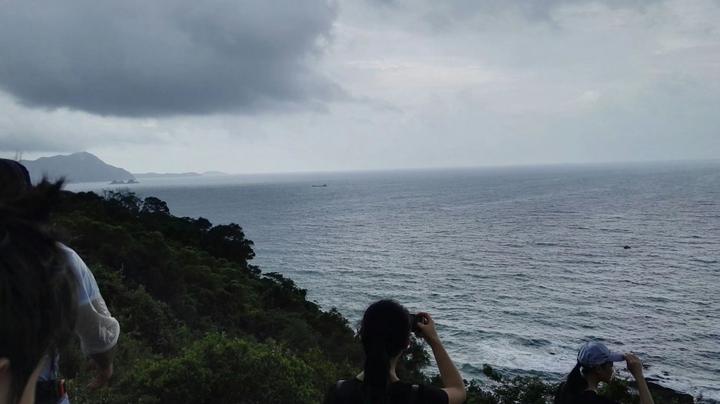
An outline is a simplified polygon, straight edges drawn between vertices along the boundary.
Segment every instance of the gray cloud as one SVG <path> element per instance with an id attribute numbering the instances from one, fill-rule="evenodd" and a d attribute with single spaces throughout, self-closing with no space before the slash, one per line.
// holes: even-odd
<path id="1" fill-rule="evenodd" d="M 287 107 L 326 100 L 341 93 L 339 87 L 313 70 L 310 61 L 320 52 L 322 41 L 328 41 L 336 14 L 335 7 L 325 0 L 294 1 L 286 0 L 272 2 L 216 0 L 202 1 L 130 1 L 84 0 L 70 1 L 3 1 L 0 14 L 0 87 L 28 106 L 53 108 L 66 107 L 103 115 L 128 116 L 151 116 L 239 111 L 244 112 Z"/>
<path id="2" fill-rule="evenodd" d="M 0 147 L 0 152 L 11 153 L 11 152 L 56 151 L 75 151 L 77 144 L 70 145 L 57 138 L 53 139 L 33 134 L 21 133 L 17 133 L 15 134 L 11 134 L 3 135 L 2 140 L 2 144 Z"/>
<path id="3" fill-rule="evenodd" d="M 448 30 L 456 28 L 469 26 L 478 30 L 495 29 L 504 27 L 511 30 L 518 27 L 510 21 L 517 18 L 528 23 L 542 23 L 556 27 L 553 13 L 558 7 L 567 6 L 592 4 L 606 6 L 612 8 L 642 10 L 649 5 L 662 3 L 667 0 L 603 0 L 599 1 L 585 0 L 450 0 L 443 1 L 424 0 L 366 0 L 376 6 L 390 7 L 416 16 L 416 22 L 419 28 L 428 28 L 434 30 Z"/>
<path id="4" fill-rule="evenodd" d="M 74 152 L 99 146 L 138 145 L 160 144 L 169 142 L 165 131 L 155 119 L 108 118 L 79 111 L 70 110 L 63 108 L 49 111 L 24 107 L 16 103 L 7 95 L 0 91 L 0 152 Z"/>

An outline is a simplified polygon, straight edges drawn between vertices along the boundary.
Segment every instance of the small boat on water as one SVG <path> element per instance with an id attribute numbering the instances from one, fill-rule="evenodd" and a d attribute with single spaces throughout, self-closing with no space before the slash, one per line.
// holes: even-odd
<path id="1" fill-rule="evenodd" d="M 314 187 L 327 187 L 327 184 L 323 184 L 319 185 L 320 184 L 316 185 L 315 184 L 311 186 Z"/>

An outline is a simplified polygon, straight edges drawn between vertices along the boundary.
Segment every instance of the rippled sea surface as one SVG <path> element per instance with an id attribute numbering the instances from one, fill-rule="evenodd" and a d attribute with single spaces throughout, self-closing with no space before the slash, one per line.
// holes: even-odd
<path id="1" fill-rule="evenodd" d="M 265 271 L 282 272 L 308 291 L 308 297 L 326 308 L 335 307 L 355 324 L 366 306 L 378 298 L 393 297 L 412 309 L 432 312 L 447 347 L 466 377 L 478 376 L 484 362 L 507 372 L 559 377 L 573 367 L 575 354 L 583 339 L 603 339 L 612 349 L 637 352 L 649 366 L 647 374 L 666 386 L 720 400 L 720 162 L 558 167 L 214 177 L 145 180 L 131 189 L 142 196 L 153 195 L 167 201 L 174 215 L 209 218 L 213 223 L 238 222 L 255 243 L 256 263 Z M 70 190 L 99 189 L 99 184 L 74 184 Z"/>

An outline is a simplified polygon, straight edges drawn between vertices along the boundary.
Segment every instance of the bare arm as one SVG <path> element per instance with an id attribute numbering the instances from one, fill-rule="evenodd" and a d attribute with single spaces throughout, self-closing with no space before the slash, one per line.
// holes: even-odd
<path id="1" fill-rule="evenodd" d="M 654 404 L 654 402 L 647 383 L 644 377 L 642 364 L 639 358 L 635 354 L 629 353 L 625 355 L 628 369 L 635 379 L 636 381 L 640 399 L 640 404 Z"/>
<path id="2" fill-rule="evenodd" d="M 94 380 L 87 386 L 91 389 L 96 389 L 108 384 L 113 374 L 113 351 L 111 350 L 101 353 L 91 354 L 90 357 L 92 364 L 96 370 Z"/>
<path id="3" fill-rule="evenodd" d="M 447 353 L 436 331 L 434 322 L 428 313 L 417 313 L 424 321 L 418 325 L 422 333 L 422 337 L 427 341 L 431 348 L 439 369 L 441 379 L 444 386 L 443 390 L 448 394 L 449 404 L 460 404 L 466 401 L 466 391 L 462 377 Z"/>

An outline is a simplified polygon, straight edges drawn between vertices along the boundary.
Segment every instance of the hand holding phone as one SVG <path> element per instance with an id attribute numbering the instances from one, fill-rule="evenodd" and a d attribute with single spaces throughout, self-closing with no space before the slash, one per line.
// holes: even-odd
<path id="1" fill-rule="evenodd" d="M 425 339 L 429 343 L 439 343 L 440 340 L 435 328 L 435 324 L 429 313 L 421 312 L 415 314 L 410 314 L 410 318 L 411 330 L 417 335 Z"/>

